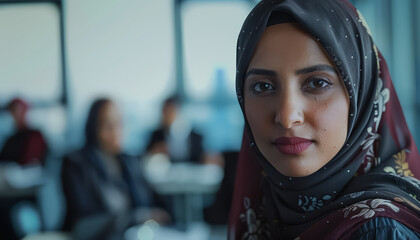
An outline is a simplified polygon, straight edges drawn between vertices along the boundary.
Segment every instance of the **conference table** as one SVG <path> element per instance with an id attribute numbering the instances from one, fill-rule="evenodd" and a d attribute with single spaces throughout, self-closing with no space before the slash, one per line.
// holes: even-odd
<path id="1" fill-rule="evenodd" d="M 38 189 L 44 184 L 46 180 L 44 174 L 44 170 L 42 165 L 30 165 L 22 166 L 17 164 L 13 162 L 2 162 L 0 165 L 0 198 L 13 198 L 33 196 L 37 193 Z"/>
<path id="2" fill-rule="evenodd" d="M 203 196 L 216 193 L 223 178 L 224 172 L 220 166 L 212 164 L 200 164 L 183 162 L 181 163 L 171 163 L 162 156 L 155 156 L 156 158 L 149 160 L 144 169 L 146 178 L 157 193 L 163 196 L 171 196 L 173 200 L 172 202 L 175 216 L 175 222 L 187 226 L 192 223 L 203 222 Z"/>
<path id="3" fill-rule="evenodd" d="M 203 223 L 198 223 L 190 224 L 187 229 L 181 230 L 173 227 L 169 227 L 161 226 L 152 220 L 150 220 L 139 226 L 134 226 L 126 230 L 124 236 L 124 240 L 187 240 L 208 240 L 211 235 L 209 226 Z"/>

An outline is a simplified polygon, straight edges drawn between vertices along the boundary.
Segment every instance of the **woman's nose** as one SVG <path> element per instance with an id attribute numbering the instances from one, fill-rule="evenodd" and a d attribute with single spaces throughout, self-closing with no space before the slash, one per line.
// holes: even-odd
<path id="1" fill-rule="evenodd" d="M 279 96 L 275 114 L 275 120 L 274 118 L 275 123 L 281 125 L 283 128 L 288 129 L 292 128 L 294 126 L 300 125 L 304 123 L 304 115 L 302 106 L 302 102 L 299 98 L 298 94 L 289 91 L 283 93 Z"/>

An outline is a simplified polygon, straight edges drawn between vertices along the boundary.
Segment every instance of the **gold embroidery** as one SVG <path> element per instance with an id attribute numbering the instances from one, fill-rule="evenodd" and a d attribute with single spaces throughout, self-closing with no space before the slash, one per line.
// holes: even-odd
<path id="1" fill-rule="evenodd" d="M 413 177 L 414 176 L 410 169 L 408 164 L 406 161 L 406 154 L 405 150 L 404 150 L 392 156 L 395 158 L 395 163 L 398 165 L 394 168 L 396 169 L 398 174 L 402 176 L 409 176 Z"/>
<path id="2" fill-rule="evenodd" d="M 376 57 L 378 70 L 380 71 L 380 67 L 379 56 L 377 48 L 375 44 L 373 46 Z"/>
<path id="3" fill-rule="evenodd" d="M 370 29 L 367 23 L 367 22 L 362 14 L 359 10 L 357 10 L 358 16 L 358 20 L 366 29 L 369 35 L 372 36 L 371 30 Z"/>
<path id="4" fill-rule="evenodd" d="M 413 208 L 418 211 L 420 211 L 420 208 L 417 206 L 412 202 L 407 200 L 407 199 L 400 197 L 396 197 L 393 199 L 397 202 L 404 203 L 404 202 L 411 206 Z"/>

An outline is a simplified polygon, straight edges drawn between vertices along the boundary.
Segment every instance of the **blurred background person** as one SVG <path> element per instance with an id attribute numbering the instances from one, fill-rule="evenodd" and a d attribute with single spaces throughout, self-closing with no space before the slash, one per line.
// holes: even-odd
<path id="1" fill-rule="evenodd" d="M 175 95 L 168 98 L 163 102 L 161 120 L 159 127 L 152 132 L 147 148 L 147 152 L 150 154 L 162 153 L 168 155 L 172 162 L 191 162 L 200 163 L 203 159 L 203 136 L 196 132 L 191 125 L 179 112 L 180 102 L 178 96 Z"/>
<path id="2" fill-rule="evenodd" d="M 18 98 L 14 98 L 7 104 L 7 108 L 14 120 L 15 131 L 6 141 L 0 153 L 0 161 L 14 161 L 21 165 L 38 163 L 44 163 L 48 150 L 48 146 L 43 135 L 40 131 L 30 128 L 27 123 L 26 119 L 29 108 L 29 104 L 22 99 Z"/>
<path id="3" fill-rule="evenodd" d="M 180 99 L 176 118 L 182 116 L 196 132 L 202 135 L 202 145 L 205 153 L 220 153 L 223 157 L 223 181 L 214 174 L 215 166 L 206 164 L 187 164 L 188 159 L 183 159 L 182 164 L 172 164 L 165 154 L 154 154 L 158 158 L 164 156 L 169 172 L 162 171 L 162 167 L 157 168 L 163 177 L 150 185 L 159 194 L 170 197 L 177 195 L 190 195 L 178 215 L 182 216 L 194 215 L 191 219 L 202 223 L 201 228 L 189 222 L 183 236 L 159 237 L 156 231 L 155 239 L 185 239 L 193 233 L 202 234 L 189 239 L 205 240 L 212 239 L 226 239 L 226 214 L 230 206 L 238 152 L 242 143 L 243 116 L 235 95 L 235 48 L 239 31 L 248 13 L 260 0 L 195 1 L 182 0 L 126 1 L 75 1 L 0 0 L 0 27 L 2 34 L 0 41 L 0 106 L 6 106 L 14 96 L 21 96 L 31 104 L 27 116 L 27 125 L 41 131 L 47 141 L 49 152 L 45 165 L 47 180 L 35 193 L 44 196 L 39 202 L 40 227 L 32 228 L 33 218 L 27 215 L 21 217 L 22 223 L 30 223 L 31 229 L 21 236 L 60 230 L 64 222 L 66 201 L 62 192 L 61 174 L 63 155 L 84 147 L 86 115 L 93 100 L 98 96 L 108 96 L 118 101 L 122 116 L 123 130 L 120 151 L 130 155 L 145 153 L 154 131 L 160 127 L 163 103 L 167 97 L 176 94 Z M 420 41 L 420 1 L 376 0 L 350 0 L 362 12 L 370 26 L 373 37 L 388 63 L 409 127 L 417 142 L 420 142 L 420 127 L 417 123 L 420 118 L 420 99 L 417 93 L 420 80 L 420 49 L 418 45 Z M 0 151 L 12 132 L 12 117 L 5 108 L 0 108 Z M 205 157 L 204 162 L 221 162 L 218 156 Z M 22 175 L 9 171 L 0 177 L 9 175 L 20 181 Z M 189 213 L 199 213 L 202 207 L 206 208 L 204 218 Z M 169 152 L 169 144 L 164 151 L 156 148 L 158 152 Z M 127 239 L 137 239 L 137 230 L 133 237 Z M 0 200 L 6 200 L 6 196 L 1 195 Z M 177 220 L 173 214 L 173 221 L 176 225 Z M 0 233 L 0 239 L 6 238 Z"/>
<path id="4" fill-rule="evenodd" d="M 156 207 L 156 197 L 143 178 L 138 160 L 121 153 L 121 135 L 122 127 L 120 114 L 115 103 L 108 99 L 103 98 L 95 101 L 91 106 L 85 128 L 85 134 L 86 140 L 85 145 L 81 150 L 67 155 L 64 159 L 62 171 L 62 179 L 63 189 L 67 203 L 67 211 L 64 228 L 68 230 L 73 229 L 77 239 L 81 238 L 94 239 L 99 238 L 104 239 L 121 238 L 124 230 L 131 225 L 140 223 L 152 218 L 161 223 L 168 223 L 169 216 L 164 209 Z M 89 232 L 89 237 L 85 236 L 86 232 Z"/>
<path id="5" fill-rule="evenodd" d="M 20 98 L 14 98 L 6 104 L 6 109 L 12 118 L 14 127 L 12 131 L 12 135 L 8 137 L 3 146 L 0 153 L 0 172 L 1 183 L 0 192 L 0 238 L 12 240 L 19 239 L 20 232 L 18 220 L 21 213 L 25 214 L 22 209 L 27 212 L 26 216 L 35 217 L 31 220 L 39 220 L 37 213 L 38 209 L 37 204 L 38 200 L 35 189 L 39 186 L 42 181 L 42 177 L 43 165 L 48 153 L 48 146 L 41 131 L 33 129 L 27 124 L 27 114 L 30 108 L 28 103 Z M 39 221 L 31 225 L 31 227 L 39 225 Z M 10 174 L 12 173 L 18 174 L 18 176 Z M 17 163 L 18 165 L 7 163 Z"/>

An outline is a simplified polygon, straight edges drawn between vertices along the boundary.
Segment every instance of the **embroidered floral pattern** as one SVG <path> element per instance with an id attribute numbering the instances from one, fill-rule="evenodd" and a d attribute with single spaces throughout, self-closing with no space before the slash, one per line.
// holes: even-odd
<path id="1" fill-rule="evenodd" d="M 406 161 L 406 151 L 402 151 L 393 156 L 397 165 L 395 168 L 397 170 L 397 174 L 404 176 L 414 176 L 409 168 L 409 166 L 407 162 Z"/>
<path id="2" fill-rule="evenodd" d="M 405 203 L 409 205 L 414 209 L 418 211 L 420 211 L 420 208 L 414 203 L 413 202 L 406 199 L 402 197 L 395 197 L 394 200 L 401 203 Z M 417 201 L 416 197 L 411 195 L 411 194 L 409 195 Z"/>
<path id="3" fill-rule="evenodd" d="M 364 17 L 360 11 L 358 9 L 357 11 L 358 17 L 358 21 L 365 27 L 369 35 L 372 36 L 371 31 Z"/>
<path id="4" fill-rule="evenodd" d="M 348 218 L 349 214 L 356 211 L 360 211 L 356 214 L 354 215 L 349 219 L 358 218 L 356 217 L 372 218 L 376 213 L 377 212 L 382 212 L 386 210 L 385 208 L 378 206 L 386 206 L 395 212 L 399 212 L 399 208 L 393 204 L 389 200 L 379 199 L 376 199 L 372 200 L 367 200 L 361 201 L 345 208 L 343 211 L 344 211 L 344 218 Z"/>
<path id="5" fill-rule="evenodd" d="M 324 195 L 321 199 L 317 199 L 317 197 L 313 196 L 309 197 L 307 196 L 303 196 L 299 195 L 298 203 L 298 207 L 299 206 L 306 212 L 314 211 L 316 209 L 320 209 L 324 204 L 324 202 L 332 198 L 331 197 L 330 195 Z"/>
<path id="6" fill-rule="evenodd" d="M 368 130 L 368 137 L 362 142 L 363 150 L 367 150 L 367 152 L 363 164 L 362 162 L 363 169 L 363 173 L 365 173 L 369 172 L 371 168 L 380 164 L 381 160 L 380 158 L 375 156 L 374 146 L 373 144 L 376 140 L 380 138 L 379 134 L 373 132 L 371 127 L 370 127 L 366 130 Z"/>
<path id="7" fill-rule="evenodd" d="M 409 164 L 406 161 L 406 152 L 409 150 L 402 150 L 402 151 L 395 154 L 393 156 L 395 160 L 396 166 L 394 167 L 388 166 L 383 169 L 385 172 L 389 173 L 394 174 L 405 177 L 413 177 L 414 175 L 409 168 Z"/>
<path id="8" fill-rule="evenodd" d="M 367 151 L 364 161 L 362 164 L 363 168 L 363 173 L 369 172 L 371 168 L 379 165 L 381 161 L 380 157 L 376 157 L 374 145 L 374 142 L 381 138 L 377 131 L 383 114 L 386 110 L 385 104 L 389 101 L 390 96 L 390 92 L 388 88 L 383 88 L 383 80 L 379 77 L 378 84 L 376 90 L 376 97 L 374 103 L 374 108 L 375 106 L 374 113 L 375 117 L 374 118 L 374 127 L 368 127 L 367 130 L 368 134 L 365 140 L 361 143 L 362 149 Z"/>
<path id="9" fill-rule="evenodd" d="M 388 88 L 384 88 L 383 85 L 383 80 L 380 78 L 378 78 L 378 84 L 376 92 L 376 97 L 374 103 L 376 107 L 375 112 L 375 116 L 374 120 L 375 124 L 375 132 L 378 130 L 379 124 L 382 117 L 383 112 L 387 111 L 386 110 L 386 103 L 388 103 L 390 98 L 390 92 Z"/>
<path id="10" fill-rule="evenodd" d="M 243 233 L 242 239 L 247 240 L 255 240 L 270 239 L 270 233 L 263 223 L 263 221 L 258 217 L 256 213 L 251 207 L 251 202 L 249 198 L 245 196 L 244 201 L 244 205 L 246 212 L 241 214 L 240 217 L 242 220 L 247 222 L 247 231 Z"/>
<path id="11" fill-rule="evenodd" d="M 370 127 L 367 129 L 368 133 L 368 137 L 360 144 L 363 146 L 363 150 L 365 150 L 369 148 L 374 142 L 375 140 L 379 138 L 379 134 L 372 132 L 372 127 Z"/>
<path id="12" fill-rule="evenodd" d="M 365 192 L 366 191 L 359 191 L 361 192 L 350 193 L 350 197 L 354 199 L 359 197 L 363 195 Z"/>
<path id="13" fill-rule="evenodd" d="M 361 191 L 359 192 L 350 193 L 343 196 L 345 197 L 349 197 L 353 199 L 355 199 L 361 196 L 365 193 L 365 191 Z"/>

